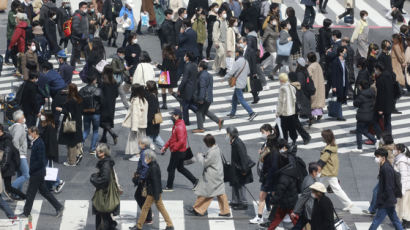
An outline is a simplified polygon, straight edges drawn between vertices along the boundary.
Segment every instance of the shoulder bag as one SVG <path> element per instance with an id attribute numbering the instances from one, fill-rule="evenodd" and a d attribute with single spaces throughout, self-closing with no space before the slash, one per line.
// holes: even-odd
<path id="1" fill-rule="evenodd" d="M 289 42 L 285 44 L 281 44 L 279 43 L 279 39 L 275 42 L 277 42 L 277 55 L 284 56 L 290 56 L 291 50 L 293 45 L 293 41 L 289 41 Z"/>
<path id="2" fill-rule="evenodd" d="M 333 211 L 336 217 L 335 224 L 334 223 L 335 230 L 350 230 L 349 226 L 348 226 L 342 218 L 341 220 L 334 209 L 333 210 Z"/>
<path id="3" fill-rule="evenodd" d="M 229 85 L 230 87 L 234 87 L 236 84 L 237 79 L 240 75 L 244 69 L 246 65 L 247 62 L 245 58 L 245 62 L 242 68 L 239 73 L 235 76 L 230 78 L 229 81 Z"/>
<path id="4" fill-rule="evenodd" d="M 154 118 L 153 118 L 152 122 L 154 125 L 159 124 L 161 124 L 163 121 L 162 115 L 159 109 L 158 108 L 157 113 L 154 114 Z"/>
<path id="5" fill-rule="evenodd" d="M 117 185 L 114 173 L 114 169 L 112 168 L 110 177 L 110 181 L 108 187 L 104 189 L 97 189 L 92 199 L 92 203 L 94 208 L 99 212 L 104 213 L 110 213 L 114 211 L 118 206 L 120 203 L 120 197 L 119 189 Z"/>
<path id="6" fill-rule="evenodd" d="M 226 161 L 225 157 L 224 156 L 222 152 L 221 154 L 222 161 L 223 165 L 224 177 L 224 182 L 231 182 L 234 176 L 234 168 L 231 164 L 230 162 Z"/>
<path id="7" fill-rule="evenodd" d="M 68 115 L 66 119 L 63 124 L 63 133 L 75 133 L 76 131 L 76 121 L 72 119 L 71 114 L 72 113 L 68 113 Z"/>

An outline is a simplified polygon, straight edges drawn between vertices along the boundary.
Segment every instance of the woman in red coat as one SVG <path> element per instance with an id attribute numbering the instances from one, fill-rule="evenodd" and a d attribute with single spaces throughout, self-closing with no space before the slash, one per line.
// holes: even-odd
<path id="1" fill-rule="evenodd" d="M 11 50 L 11 55 L 13 62 L 14 66 L 17 67 L 17 53 L 23 53 L 24 55 L 25 49 L 26 29 L 28 25 L 26 21 L 24 20 L 27 20 L 27 15 L 23 13 L 17 13 L 16 18 L 16 25 L 17 25 L 11 38 L 10 43 L 8 49 Z"/>

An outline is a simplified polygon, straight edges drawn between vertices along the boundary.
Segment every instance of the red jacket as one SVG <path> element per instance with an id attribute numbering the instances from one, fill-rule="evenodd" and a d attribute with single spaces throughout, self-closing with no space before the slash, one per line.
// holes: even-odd
<path id="1" fill-rule="evenodd" d="M 9 50 L 13 50 L 11 49 L 15 46 L 17 46 L 18 50 L 18 52 L 24 53 L 25 51 L 25 45 L 26 33 L 26 29 L 28 25 L 26 21 L 20 21 L 18 25 L 16 27 L 10 41 Z"/>
<path id="2" fill-rule="evenodd" d="M 169 147 L 171 152 L 185 152 L 187 149 L 187 133 L 185 124 L 183 120 L 182 119 L 178 119 L 175 123 L 172 129 L 172 134 L 170 138 L 165 145 L 165 150 Z"/>

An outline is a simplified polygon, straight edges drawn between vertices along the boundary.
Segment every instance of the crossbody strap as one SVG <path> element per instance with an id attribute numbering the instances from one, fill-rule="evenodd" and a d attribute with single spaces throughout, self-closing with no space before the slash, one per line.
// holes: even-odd
<path id="1" fill-rule="evenodd" d="M 238 78 L 243 71 L 247 63 L 246 59 L 243 57 L 245 61 L 245 62 L 241 70 L 240 71 L 234 78 Z"/>

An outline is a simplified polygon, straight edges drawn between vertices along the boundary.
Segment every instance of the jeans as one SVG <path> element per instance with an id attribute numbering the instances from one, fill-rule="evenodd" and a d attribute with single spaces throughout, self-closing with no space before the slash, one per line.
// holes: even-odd
<path id="1" fill-rule="evenodd" d="M 372 195 L 372 197 L 369 209 L 368 210 L 369 212 L 374 213 L 375 213 L 377 209 L 376 210 L 377 195 L 379 188 L 379 183 L 377 183 L 373 190 Z"/>
<path id="2" fill-rule="evenodd" d="M 244 98 L 243 95 L 242 89 L 235 88 L 234 93 L 232 97 L 232 109 L 230 113 L 230 115 L 235 115 L 236 113 L 238 101 L 239 99 L 239 102 L 245 109 L 248 113 L 250 116 L 253 112 L 253 111 L 248 104 Z"/>
<path id="3" fill-rule="evenodd" d="M 377 210 L 376 214 L 370 227 L 369 230 L 376 230 L 381 223 L 382 223 L 386 216 L 387 215 L 388 215 L 390 220 L 395 228 L 395 230 L 403 230 L 403 227 L 397 215 L 395 208 L 395 206 L 391 206 L 393 207 L 383 208 L 381 208 Z"/>
<path id="4" fill-rule="evenodd" d="M 98 140 L 98 131 L 100 123 L 100 114 L 93 114 L 89 115 L 84 115 L 83 118 L 84 127 L 83 138 L 84 142 L 86 140 L 90 132 L 90 127 L 92 122 L 93 129 L 93 133 L 91 142 L 91 146 L 90 151 L 95 151 L 97 142 Z"/>
<path id="5" fill-rule="evenodd" d="M 198 129 L 202 129 L 204 128 L 203 125 L 205 119 L 205 115 L 207 116 L 213 121 L 217 123 L 219 122 L 219 118 L 213 113 L 209 111 L 209 106 L 210 108 L 211 103 L 205 101 L 203 104 L 199 104 L 198 109 L 196 115 L 197 119 L 197 123 Z"/>
<path id="6" fill-rule="evenodd" d="M 152 141 L 152 143 L 158 145 L 161 149 L 165 144 L 165 143 L 161 137 L 162 136 L 157 135 L 155 136 L 151 135 L 153 136 L 148 136 Z"/>
<path id="7" fill-rule="evenodd" d="M 186 125 L 190 125 L 189 116 L 189 109 L 190 109 L 196 113 L 197 111 L 197 107 L 190 101 L 184 99 L 181 104 L 183 111 L 183 119 Z"/>
<path id="8" fill-rule="evenodd" d="M 315 17 L 316 15 L 315 10 L 313 6 L 305 6 L 305 8 L 304 19 L 302 24 L 307 22 L 311 29 L 315 21 Z"/>
<path id="9" fill-rule="evenodd" d="M 20 167 L 17 173 L 18 177 L 13 181 L 12 186 L 12 187 L 16 188 L 21 191 L 24 183 L 26 181 L 30 178 L 29 173 L 29 168 L 28 163 L 26 158 L 20 158 Z"/>
<path id="10" fill-rule="evenodd" d="M 11 209 L 7 202 L 2 198 L 1 193 L 0 196 L 0 207 L 6 214 L 8 218 L 13 218 L 15 216 L 13 211 Z"/>
<path id="11" fill-rule="evenodd" d="M 29 184 L 27 190 L 27 197 L 26 202 L 24 208 L 24 213 L 25 217 L 30 215 L 34 200 L 38 190 L 42 196 L 48 200 L 51 204 L 57 211 L 61 209 L 64 206 L 57 201 L 57 200 L 50 192 L 47 188 L 45 182 L 44 178 L 45 174 L 45 169 L 44 172 L 38 172 L 30 177 Z"/>
<path id="12" fill-rule="evenodd" d="M 369 123 L 367 122 L 361 122 L 357 121 L 356 136 L 357 145 L 358 149 L 362 149 L 362 135 L 364 135 L 368 138 L 374 143 L 376 143 L 377 140 L 376 139 L 373 135 L 369 133 L 368 129 Z"/>
<path id="13" fill-rule="evenodd" d="M 384 113 L 382 114 L 384 115 L 379 115 L 376 111 L 376 115 L 374 116 L 376 120 L 375 121 L 374 129 L 379 140 L 380 136 L 381 138 L 382 132 L 381 128 L 379 124 L 379 120 L 382 116 L 384 123 L 384 131 L 389 132 L 390 134 L 392 133 L 391 118 L 391 113 L 388 114 Z"/>
<path id="14" fill-rule="evenodd" d="M 195 184 L 197 180 L 192 174 L 191 172 L 184 167 L 184 164 L 185 152 L 172 152 L 171 155 L 170 161 L 167 169 L 168 173 L 167 186 L 169 188 L 173 188 L 173 184 L 175 176 L 175 171 L 176 169 L 182 174 L 189 180 L 190 180 L 192 184 Z"/>

